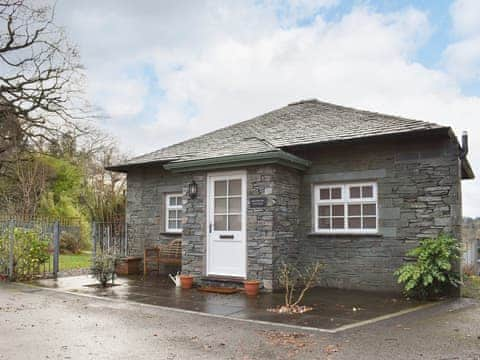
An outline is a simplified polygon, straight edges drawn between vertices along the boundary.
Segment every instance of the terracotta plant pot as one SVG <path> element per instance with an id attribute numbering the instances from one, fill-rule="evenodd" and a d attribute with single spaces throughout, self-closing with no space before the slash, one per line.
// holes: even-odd
<path id="1" fill-rule="evenodd" d="M 248 280 L 244 281 L 244 287 L 245 291 L 248 296 L 254 296 L 258 295 L 259 289 L 260 281 L 254 280 Z"/>
<path id="2" fill-rule="evenodd" d="M 180 275 L 181 284 L 181 288 L 184 289 L 191 289 L 193 284 L 193 276 L 189 275 Z"/>

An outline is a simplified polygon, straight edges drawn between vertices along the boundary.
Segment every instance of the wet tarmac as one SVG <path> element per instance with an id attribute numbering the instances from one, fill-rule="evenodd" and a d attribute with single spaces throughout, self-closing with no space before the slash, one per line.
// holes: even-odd
<path id="1" fill-rule="evenodd" d="M 249 297 L 242 293 L 225 295 L 201 292 L 196 289 L 184 290 L 174 287 L 166 275 L 153 276 L 144 280 L 140 277 L 121 277 L 116 279 L 114 287 L 103 288 L 91 286 L 97 282 L 90 276 L 84 276 L 67 277 L 56 279 L 38 280 L 33 284 L 42 287 L 59 289 L 70 292 L 131 301 L 146 304 L 167 307 L 244 319 L 265 321 L 277 323 L 326 329 L 333 329 L 409 309 L 419 306 L 420 302 L 406 300 L 397 294 L 334 289 L 328 288 L 313 288 L 304 299 L 303 304 L 313 307 L 313 311 L 302 314 L 280 314 L 266 311 L 283 304 L 284 297 L 282 293 L 262 293 L 255 297 Z"/>

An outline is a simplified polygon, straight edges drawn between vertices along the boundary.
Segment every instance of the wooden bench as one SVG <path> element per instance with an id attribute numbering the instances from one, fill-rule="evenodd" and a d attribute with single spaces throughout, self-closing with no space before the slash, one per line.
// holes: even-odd
<path id="1" fill-rule="evenodd" d="M 182 243 L 181 239 L 176 239 L 165 245 L 161 245 L 150 248 L 144 248 L 144 275 L 147 275 L 148 271 L 148 264 L 156 264 L 156 271 L 160 272 L 160 264 L 169 265 L 176 265 L 180 266 L 182 258 Z"/>

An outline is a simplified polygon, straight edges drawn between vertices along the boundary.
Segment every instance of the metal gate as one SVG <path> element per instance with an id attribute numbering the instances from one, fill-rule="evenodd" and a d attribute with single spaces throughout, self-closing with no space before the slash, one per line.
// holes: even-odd
<path id="1" fill-rule="evenodd" d="M 120 221 L 115 222 L 94 222 L 92 225 L 92 231 L 93 251 L 92 257 L 95 258 L 96 254 L 99 253 L 111 255 L 118 257 L 123 257 L 128 255 L 127 235 L 125 229 L 125 223 Z"/>
<path id="2" fill-rule="evenodd" d="M 53 220 L 45 218 L 27 219 L 19 217 L 3 216 L 0 219 L 0 277 L 7 278 L 12 281 L 17 280 L 27 280 L 40 277 L 57 277 L 60 267 L 60 244 L 62 235 L 70 234 L 74 241 L 80 241 L 81 233 L 81 229 L 78 219 L 63 219 Z"/>

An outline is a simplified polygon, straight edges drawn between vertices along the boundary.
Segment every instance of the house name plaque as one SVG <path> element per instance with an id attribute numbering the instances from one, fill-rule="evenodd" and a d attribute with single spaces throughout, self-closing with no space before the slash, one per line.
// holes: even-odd
<path id="1" fill-rule="evenodd" d="M 250 198 L 249 200 L 250 208 L 258 208 L 265 207 L 267 204 L 267 198 L 265 197 L 256 197 L 254 198 Z"/>

